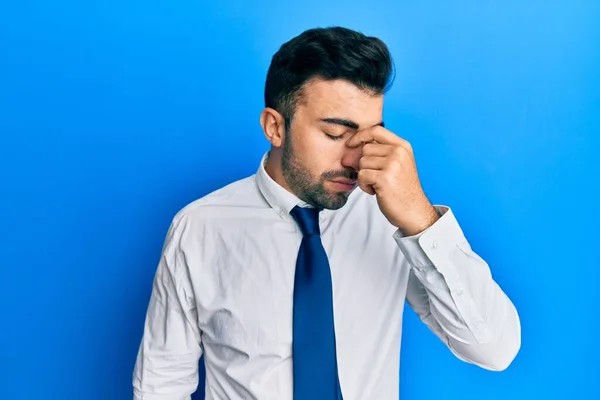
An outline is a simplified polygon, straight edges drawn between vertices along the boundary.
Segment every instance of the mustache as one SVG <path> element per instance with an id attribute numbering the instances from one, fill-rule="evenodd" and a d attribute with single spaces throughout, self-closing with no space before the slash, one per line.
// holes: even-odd
<path id="1" fill-rule="evenodd" d="M 328 171 L 326 172 L 321 176 L 325 179 L 343 178 L 353 180 L 357 180 L 358 176 L 358 172 L 353 169 L 344 169 L 346 170 L 336 171 Z"/>

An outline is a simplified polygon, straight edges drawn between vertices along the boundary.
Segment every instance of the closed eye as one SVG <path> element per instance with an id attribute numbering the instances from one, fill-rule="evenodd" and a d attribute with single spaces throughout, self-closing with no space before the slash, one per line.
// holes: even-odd
<path id="1" fill-rule="evenodd" d="M 332 140 L 339 140 L 343 138 L 344 134 L 335 136 L 336 135 L 332 135 L 325 133 L 326 136 Z"/>

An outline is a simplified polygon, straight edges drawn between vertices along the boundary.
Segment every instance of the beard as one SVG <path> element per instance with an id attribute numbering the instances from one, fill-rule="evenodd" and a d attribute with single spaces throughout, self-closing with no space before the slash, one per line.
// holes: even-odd
<path id="1" fill-rule="evenodd" d="M 328 190 L 324 184 L 326 180 L 336 178 L 357 179 L 357 173 L 354 169 L 350 168 L 338 171 L 328 171 L 324 173 L 318 178 L 313 176 L 293 149 L 293 145 L 290 133 L 288 130 L 283 146 L 282 155 L 282 174 L 292 192 L 303 201 L 317 208 L 324 209 L 337 210 L 345 205 L 351 192 L 337 192 Z"/>

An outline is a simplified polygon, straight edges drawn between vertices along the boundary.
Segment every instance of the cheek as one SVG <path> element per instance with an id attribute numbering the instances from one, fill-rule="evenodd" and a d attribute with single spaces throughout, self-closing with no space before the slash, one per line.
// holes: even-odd
<path id="1" fill-rule="evenodd" d="M 326 167 L 325 162 L 328 158 L 327 153 L 328 152 L 326 143 L 315 138 L 316 134 L 311 138 L 304 141 L 301 147 L 298 147 L 298 156 L 305 168 L 310 172 L 312 176 L 316 177 L 320 176 Z"/>
<path id="2" fill-rule="evenodd" d="M 323 143 L 319 140 L 319 133 L 308 129 L 294 129 L 292 135 L 293 149 L 295 156 L 305 162 L 310 162 L 312 158 L 322 150 Z"/>
<path id="3" fill-rule="evenodd" d="M 323 133 L 319 131 L 314 133 L 306 144 L 306 154 L 308 154 L 309 160 L 322 165 L 328 166 L 335 162 L 340 156 L 345 146 L 345 139 L 335 140 L 330 139 Z"/>
<path id="4" fill-rule="evenodd" d="M 293 149 L 295 157 L 312 176 L 316 178 L 329 171 L 341 169 L 341 160 L 345 152 L 346 146 L 345 147 L 346 138 L 335 141 L 327 137 L 324 133 L 317 129 L 309 129 L 311 130 L 294 131 Z"/>

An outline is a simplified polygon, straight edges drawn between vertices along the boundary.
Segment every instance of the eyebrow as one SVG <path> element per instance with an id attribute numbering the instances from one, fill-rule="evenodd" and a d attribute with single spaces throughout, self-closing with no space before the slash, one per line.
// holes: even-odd
<path id="1" fill-rule="evenodd" d="M 325 118 L 321 119 L 321 121 L 326 123 L 339 125 L 347 127 L 353 129 L 357 130 L 359 129 L 359 125 L 353 121 L 341 118 Z M 379 122 L 381 123 L 376 124 L 376 126 L 380 126 L 383 127 L 385 126 L 383 121 Z"/>

